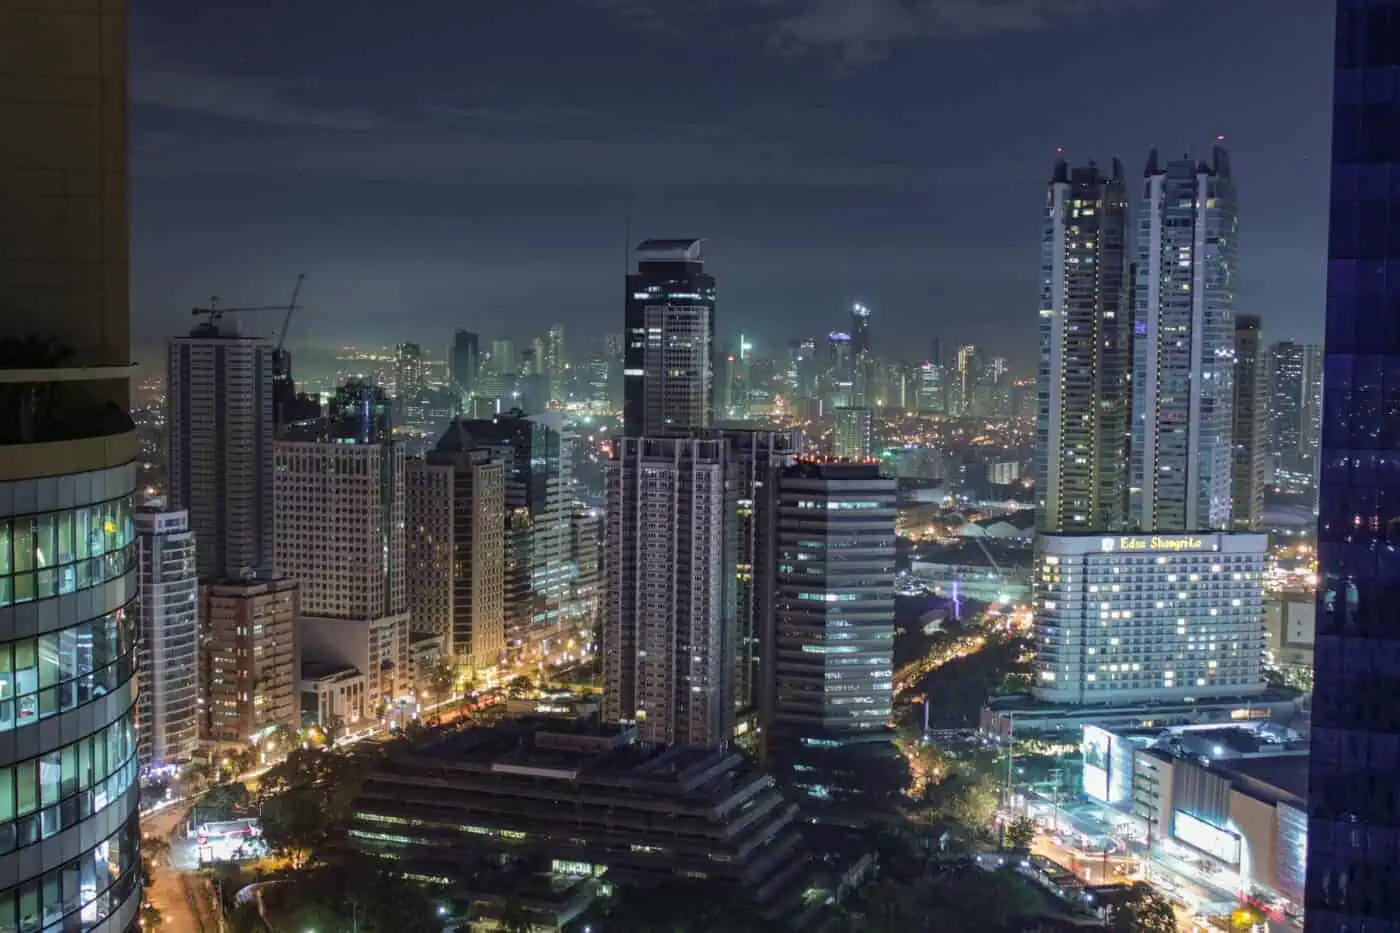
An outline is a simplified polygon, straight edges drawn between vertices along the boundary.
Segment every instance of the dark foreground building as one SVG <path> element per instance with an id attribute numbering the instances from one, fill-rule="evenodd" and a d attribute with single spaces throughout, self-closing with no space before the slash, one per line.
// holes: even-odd
<path id="1" fill-rule="evenodd" d="M 526 876 L 536 884 L 549 877 L 556 894 L 568 880 L 644 885 L 691 881 L 727 890 L 776 924 L 802 926 L 814 916 L 809 904 L 815 867 L 799 828 L 796 805 L 787 800 L 769 776 L 749 765 L 741 755 L 721 750 L 637 743 L 635 728 L 598 727 L 576 722 L 514 723 L 454 735 L 385 763 L 367 782 L 356 804 L 350 839 L 360 849 L 389 858 L 403 871 L 475 893 L 509 863 L 531 864 Z M 569 883 L 569 897 L 529 905 L 559 923 L 566 909 L 584 909 L 591 898 L 588 889 Z"/>
<path id="2" fill-rule="evenodd" d="M 1316 631 L 1305 924 L 1310 933 L 1375 933 L 1400 930 L 1400 705 L 1400 453 L 1400 205 L 1400 85 L 1392 79 L 1400 66 L 1400 0 L 1339 0 L 1337 25 L 1331 211 L 1324 372 L 1319 531 L 1320 588 Z"/>

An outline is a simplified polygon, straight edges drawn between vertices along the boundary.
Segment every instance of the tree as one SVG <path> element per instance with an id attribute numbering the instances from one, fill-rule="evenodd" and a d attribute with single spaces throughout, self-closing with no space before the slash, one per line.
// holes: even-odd
<path id="1" fill-rule="evenodd" d="M 261 819 L 265 841 L 269 847 L 278 851 L 300 868 L 308 864 L 320 850 L 338 838 L 348 823 L 352 805 L 366 771 L 361 763 L 347 755 L 321 748 L 297 748 L 262 777 Z"/>
<path id="2" fill-rule="evenodd" d="M 534 684 L 528 676 L 520 675 L 511 679 L 506 686 L 506 691 L 510 696 L 518 698 L 530 692 L 534 689 Z"/>
<path id="3" fill-rule="evenodd" d="M 1026 816 L 1021 816 L 1011 822 L 1008 826 L 1006 832 L 1006 844 L 1011 850 L 1026 851 L 1030 849 L 1036 834 L 1035 822 Z"/>
<path id="4" fill-rule="evenodd" d="M 1108 908 L 1108 928 L 1116 933 L 1175 933 L 1177 926 L 1175 913 L 1169 901 L 1146 883 L 1138 882 L 1131 886 L 1119 901 Z"/>
<path id="5" fill-rule="evenodd" d="M 442 703 L 451 698 L 456 678 L 454 670 L 448 663 L 441 661 L 427 672 L 425 687 L 430 696 L 435 703 Z"/>

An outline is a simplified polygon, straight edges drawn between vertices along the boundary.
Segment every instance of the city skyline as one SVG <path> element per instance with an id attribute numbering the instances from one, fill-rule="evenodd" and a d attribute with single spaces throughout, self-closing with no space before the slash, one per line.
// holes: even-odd
<path id="1" fill-rule="evenodd" d="M 837 327 L 855 300 L 873 308 L 876 352 L 889 352 L 888 334 L 917 329 L 950 343 L 987 343 L 1007 332 L 1005 354 L 1023 370 L 1033 357 L 1034 336 L 1021 326 L 1037 303 L 1035 197 L 1061 146 L 1072 160 L 1121 158 L 1133 176 L 1153 145 L 1170 157 L 1226 134 L 1247 206 L 1240 309 L 1265 316 L 1269 339 L 1319 340 L 1327 136 L 1327 4 L 1252 0 L 1210 5 L 1213 28 L 1200 33 L 1166 4 L 1116 6 L 1100 17 L 1050 16 L 1044 29 L 997 29 L 989 19 L 971 34 L 910 24 L 906 40 L 874 10 L 844 47 L 818 43 L 803 55 L 771 55 L 768 40 L 806 22 L 728 0 L 702 20 L 686 2 L 660 7 L 654 34 L 586 0 L 548 2 L 575 51 L 559 50 L 560 65 L 522 74 L 512 37 L 529 34 L 510 10 L 463 33 L 446 10 L 409 62 L 380 43 L 379 13 L 341 10 L 334 35 L 303 27 L 326 19 L 319 2 L 252 18 L 237 12 L 167 16 L 169 0 L 156 0 L 133 13 L 134 321 L 140 360 L 213 291 L 241 305 L 278 300 L 298 272 L 309 276 L 290 344 L 295 353 L 321 341 L 351 341 L 408 340 L 441 355 L 455 328 L 520 337 L 542 332 L 558 317 L 574 332 L 611 329 L 629 217 L 633 238 L 693 233 L 709 237 L 708 262 L 721 282 L 719 336 L 750 320 L 759 345 L 778 347 L 816 308 Z M 1104 93 L 1114 120 L 1039 107 L 1021 88 L 1051 66 L 1059 71 L 1067 93 Z M 1238 58 L 1261 27 L 1271 40 L 1248 45 L 1255 80 L 1216 84 L 1211 68 L 1177 70 L 1184 42 L 1204 61 Z M 687 27 L 732 39 L 734 76 L 723 76 L 682 38 Z M 1053 50 L 1064 41 L 1087 41 L 1104 51 L 1093 67 L 1067 64 Z M 619 78 L 660 58 L 685 66 L 645 88 Z M 1169 76 L 1176 90 L 1171 103 L 1139 108 L 1137 88 Z M 234 56 L 230 41 L 256 30 L 286 37 Z M 914 95 L 907 89 L 943 86 L 956 74 L 958 95 Z M 1102 73 L 1132 72 L 1137 80 L 1101 85 Z"/>

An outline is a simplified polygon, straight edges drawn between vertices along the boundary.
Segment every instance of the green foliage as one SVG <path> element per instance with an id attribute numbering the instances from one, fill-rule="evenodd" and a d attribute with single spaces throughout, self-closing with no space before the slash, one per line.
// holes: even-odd
<path id="1" fill-rule="evenodd" d="M 252 804 L 252 799 L 247 786 L 241 783 L 218 784 L 205 792 L 196 800 L 196 806 L 226 815 L 248 810 Z"/>
<path id="2" fill-rule="evenodd" d="M 1138 882 L 1130 888 L 1124 899 L 1109 909 L 1108 928 L 1115 933 L 1175 933 L 1177 926 L 1175 914 L 1170 902 L 1146 883 Z"/>
<path id="3" fill-rule="evenodd" d="M 929 824 L 952 829 L 956 834 L 968 839 L 988 838 L 997 803 L 996 795 L 986 779 L 968 768 L 956 768 L 941 781 L 926 786 L 920 820 Z"/>
<path id="4" fill-rule="evenodd" d="M 294 866 L 302 867 L 340 837 L 348 823 L 351 807 L 367 770 L 365 763 L 332 749 L 314 748 L 297 748 L 263 776 L 261 816 L 264 837 L 269 847 L 290 860 Z"/>
<path id="5" fill-rule="evenodd" d="M 837 930 L 841 933 L 908 933 L 927 930 L 976 930 L 981 933 L 1019 933 L 1042 906 L 1038 896 L 1019 875 L 1008 870 L 986 872 L 972 867 L 939 874 L 928 882 L 908 883 L 885 880 L 866 886 L 846 908 Z"/>
<path id="6" fill-rule="evenodd" d="M 1006 845 L 1011 849 L 1023 851 L 1029 851 L 1035 838 L 1036 829 L 1034 821 L 1026 816 L 1021 816 L 1011 822 L 1008 826 L 1006 832 Z"/>
<path id="7" fill-rule="evenodd" d="M 317 933 L 338 933 L 355 929 L 362 933 L 440 933 L 441 923 L 434 904 L 421 887 L 397 875 L 381 870 L 372 860 L 356 858 L 298 873 L 285 884 L 271 885 L 263 889 L 264 901 L 274 928 L 294 931 L 313 930 Z"/>

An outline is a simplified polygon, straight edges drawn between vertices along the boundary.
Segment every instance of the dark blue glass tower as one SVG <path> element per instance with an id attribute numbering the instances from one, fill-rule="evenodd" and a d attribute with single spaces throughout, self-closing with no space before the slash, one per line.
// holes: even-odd
<path id="1" fill-rule="evenodd" d="M 1309 933 L 1376 933 L 1400 931 L 1400 0 L 1338 0 L 1319 535 L 1321 581 L 1318 606 L 1310 784 L 1306 920 Z"/>

